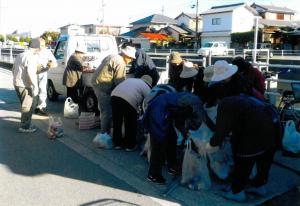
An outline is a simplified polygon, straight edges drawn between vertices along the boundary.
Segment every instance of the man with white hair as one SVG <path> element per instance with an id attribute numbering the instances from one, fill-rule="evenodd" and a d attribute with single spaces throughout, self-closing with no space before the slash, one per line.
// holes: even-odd
<path id="1" fill-rule="evenodd" d="M 99 143 L 101 139 L 106 139 L 111 138 L 110 135 L 112 114 L 111 103 L 111 93 L 114 88 L 125 79 L 126 70 L 126 66 L 135 58 L 136 49 L 130 46 L 126 46 L 125 48 L 121 50 L 121 54 L 117 55 L 113 54 L 106 57 L 102 62 L 95 72 L 92 79 L 93 88 L 98 101 L 98 107 L 100 111 L 101 130 L 101 134 L 96 136 L 96 138 L 92 141 L 95 143 Z"/>
<path id="2" fill-rule="evenodd" d="M 46 43 L 44 39 L 40 38 L 40 43 L 41 50 L 39 54 L 38 61 L 38 71 L 37 69 L 38 77 L 38 84 L 39 88 L 38 101 L 37 106 L 35 110 L 35 114 L 41 115 L 44 116 L 48 116 L 46 109 L 47 103 L 46 105 L 47 93 L 47 71 L 57 66 L 57 63 L 55 58 L 52 52 L 46 48 Z"/>
<path id="3" fill-rule="evenodd" d="M 29 50 L 22 53 L 16 57 L 12 70 L 13 74 L 13 84 L 15 88 L 17 95 L 20 100 L 21 104 L 21 127 L 19 128 L 19 132 L 28 133 L 36 132 L 36 128 L 31 125 L 32 116 L 35 104 L 35 98 L 38 94 L 39 91 L 38 86 L 37 75 L 38 55 L 40 51 L 40 38 L 35 38 L 37 39 L 32 39 L 29 45 Z"/>

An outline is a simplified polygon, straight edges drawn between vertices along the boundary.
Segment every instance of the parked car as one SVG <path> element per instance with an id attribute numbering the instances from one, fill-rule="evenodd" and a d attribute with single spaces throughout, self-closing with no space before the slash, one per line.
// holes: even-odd
<path id="1" fill-rule="evenodd" d="M 47 96 L 50 101 L 57 101 L 58 95 L 62 95 L 66 96 L 67 93 L 66 88 L 62 83 L 63 75 L 65 68 L 69 58 L 74 52 L 76 47 L 79 42 L 84 42 L 87 48 L 87 54 L 83 57 L 95 68 L 97 68 L 105 57 L 111 54 L 118 54 L 118 48 L 116 42 L 115 37 L 108 35 L 64 35 L 59 38 L 54 51 L 54 56 L 56 57 L 58 66 L 56 68 L 49 70 L 48 75 Z M 89 111 L 97 111 L 97 99 L 91 86 L 90 82 L 85 82 L 84 88 L 81 95 L 83 96 L 84 101 L 84 110 Z M 90 79 L 89 77 L 84 79 Z"/>
<path id="2" fill-rule="evenodd" d="M 227 50 L 227 46 L 225 42 L 206 42 L 203 47 L 198 50 L 197 53 L 202 56 L 208 56 L 211 51 L 211 55 L 215 55 L 224 56 L 228 54 Z"/>

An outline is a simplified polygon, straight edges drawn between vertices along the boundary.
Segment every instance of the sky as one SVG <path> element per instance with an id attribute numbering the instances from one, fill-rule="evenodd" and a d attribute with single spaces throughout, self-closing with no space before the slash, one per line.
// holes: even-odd
<path id="1" fill-rule="evenodd" d="M 46 30 L 55 29 L 71 23 L 84 24 L 99 24 L 104 16 L 104 24 L 109 25 L 117 25 L 127 27 L 129 23 L 153 14 L 162 14 L 174 18 L 182 12 L 192 13 L 196 13 L 196 9 L 191 7 L 198 0 L 52 0 L 48 1 L 38 0 L 0 0 L 0 33 L 11 33 L 16 30 L 23 31 L 30 31 L 33 37 L 40 35 Z M 199 13 L 208 9 L 214 6 L 246 2 L 250 4 L 255 1 L 249 0 L 199 0 Z M 300 13 L 299 0 L 257 0 L 256 3 L 283 6 L 296 10 L 297 13 Z M 104 7 L 102 3 L 104 1 Z"/>

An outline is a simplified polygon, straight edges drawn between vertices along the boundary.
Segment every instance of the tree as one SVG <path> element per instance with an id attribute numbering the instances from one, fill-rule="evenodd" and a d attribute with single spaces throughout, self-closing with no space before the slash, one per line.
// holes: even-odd
<path id="1" fill-rule="evenodd" d="M 7 38 L 9 40 L 10 40 L 14 42 L 18 42 L 18 41 L 17 37 L 12 35 L 8 35 Z"/>
<path id="2" fill-rule="evenodd" d="M 30 37 L 27 36 L 25 39 L 25 42 L 30 43 Z"/>
<path id="3" fill-rule="evenodd" d="M 43 33 L 41 37 L 42 38 L 46 41 L 46 44 L 51 44 L 51 42 L 59 40 L 58 39 L 60 34 L 59 32 L 47 31 Z"/>
<path id="4" fill-rule="evenodd" d="M 3 35 L 0 34 L 0 42 L 4 42 L 5 39 Z"/>
<path id="5" fill-rule="evenodd" d="M 231 35 L 231 39 L 232 43 L 233 43 L 245 46 L 246 44 L 251 42 L 252 44 L 254 41 L 254 30 L 248 32 L 244 32 L 232 33 Z M 262 42 L 261 41 L 262 34 L 260 30 L 258 33 L 258 42 Z"/>
<path id="6" fill-rule="evenodd" d="M 21 36 L 19 40 L 19 42 L 24 42 L 24 40 L 25 40 L 23 36 Z"/>

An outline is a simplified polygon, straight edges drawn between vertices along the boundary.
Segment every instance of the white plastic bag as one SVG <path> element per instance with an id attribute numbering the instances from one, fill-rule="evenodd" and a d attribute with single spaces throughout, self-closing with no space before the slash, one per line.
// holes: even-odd
<path id="1" fill-rule="evenodd" d="M 96 126 L 95 121 L 95 113 L 93 112 L 81 112 L 80 116 L 79 117 L 79 129 L 83 130 L 86 129 L 91 129 L 95 127 Z"/>
<path id="2" fill-rule="evenodd" d="M 193 189 L 209 189 L 211 186 L 211 180 L 209 175 L 209 171 L 207 167 L 207 160 L 206 155 L 200 155 L 195 152 L 191 149 L 191 140 L 188 140 L 184 156 L 182 168 L 182 176 L 181 183 L 184 184 L 189 184 L 189 187 Z"/>
<path id="3" fill-rule="evenodd" d="M 208 142 L 209 142 L 214 133 L 208 128 L 205 122 L 202 122 L 201 126 L 197 129 L 199 130 L 189 130 L 189 139 L 190 137 L 193 141 L 198 150 L 198 153 L 201 154 L 206 154 L 205 147 Z"/>
<path id="4" fill-rule="evenodd" d="M 49 118 L 49 122 L 48 131 L 47 131 L 49 139 L 53 139 L 58 138 L 63 136 L 63 130 L 62 125 L 63 125 L 62 121 L 60 117 L 54 117 L 50 116 Z"/>
<path id="5" fill-rule="evenodd" d="M 65 100 L 64 107 L 64 117 L 67 118 L 72 118 L 70 119 L 78 118 L 79 114 L 79 108 L 78 104 L 74 103 L 72 99 L 69 97 Z"/>
<path id="6" fill-rule="evenodd" d="M 294 121 L 290 120 L 288 121 L 287 121 L 285 126 L 283 140 L 282 144 L 284 149 L 290 152 L 295 153 L 299 153 L 300 151 L 300 134 L 296 129 Z"/>

